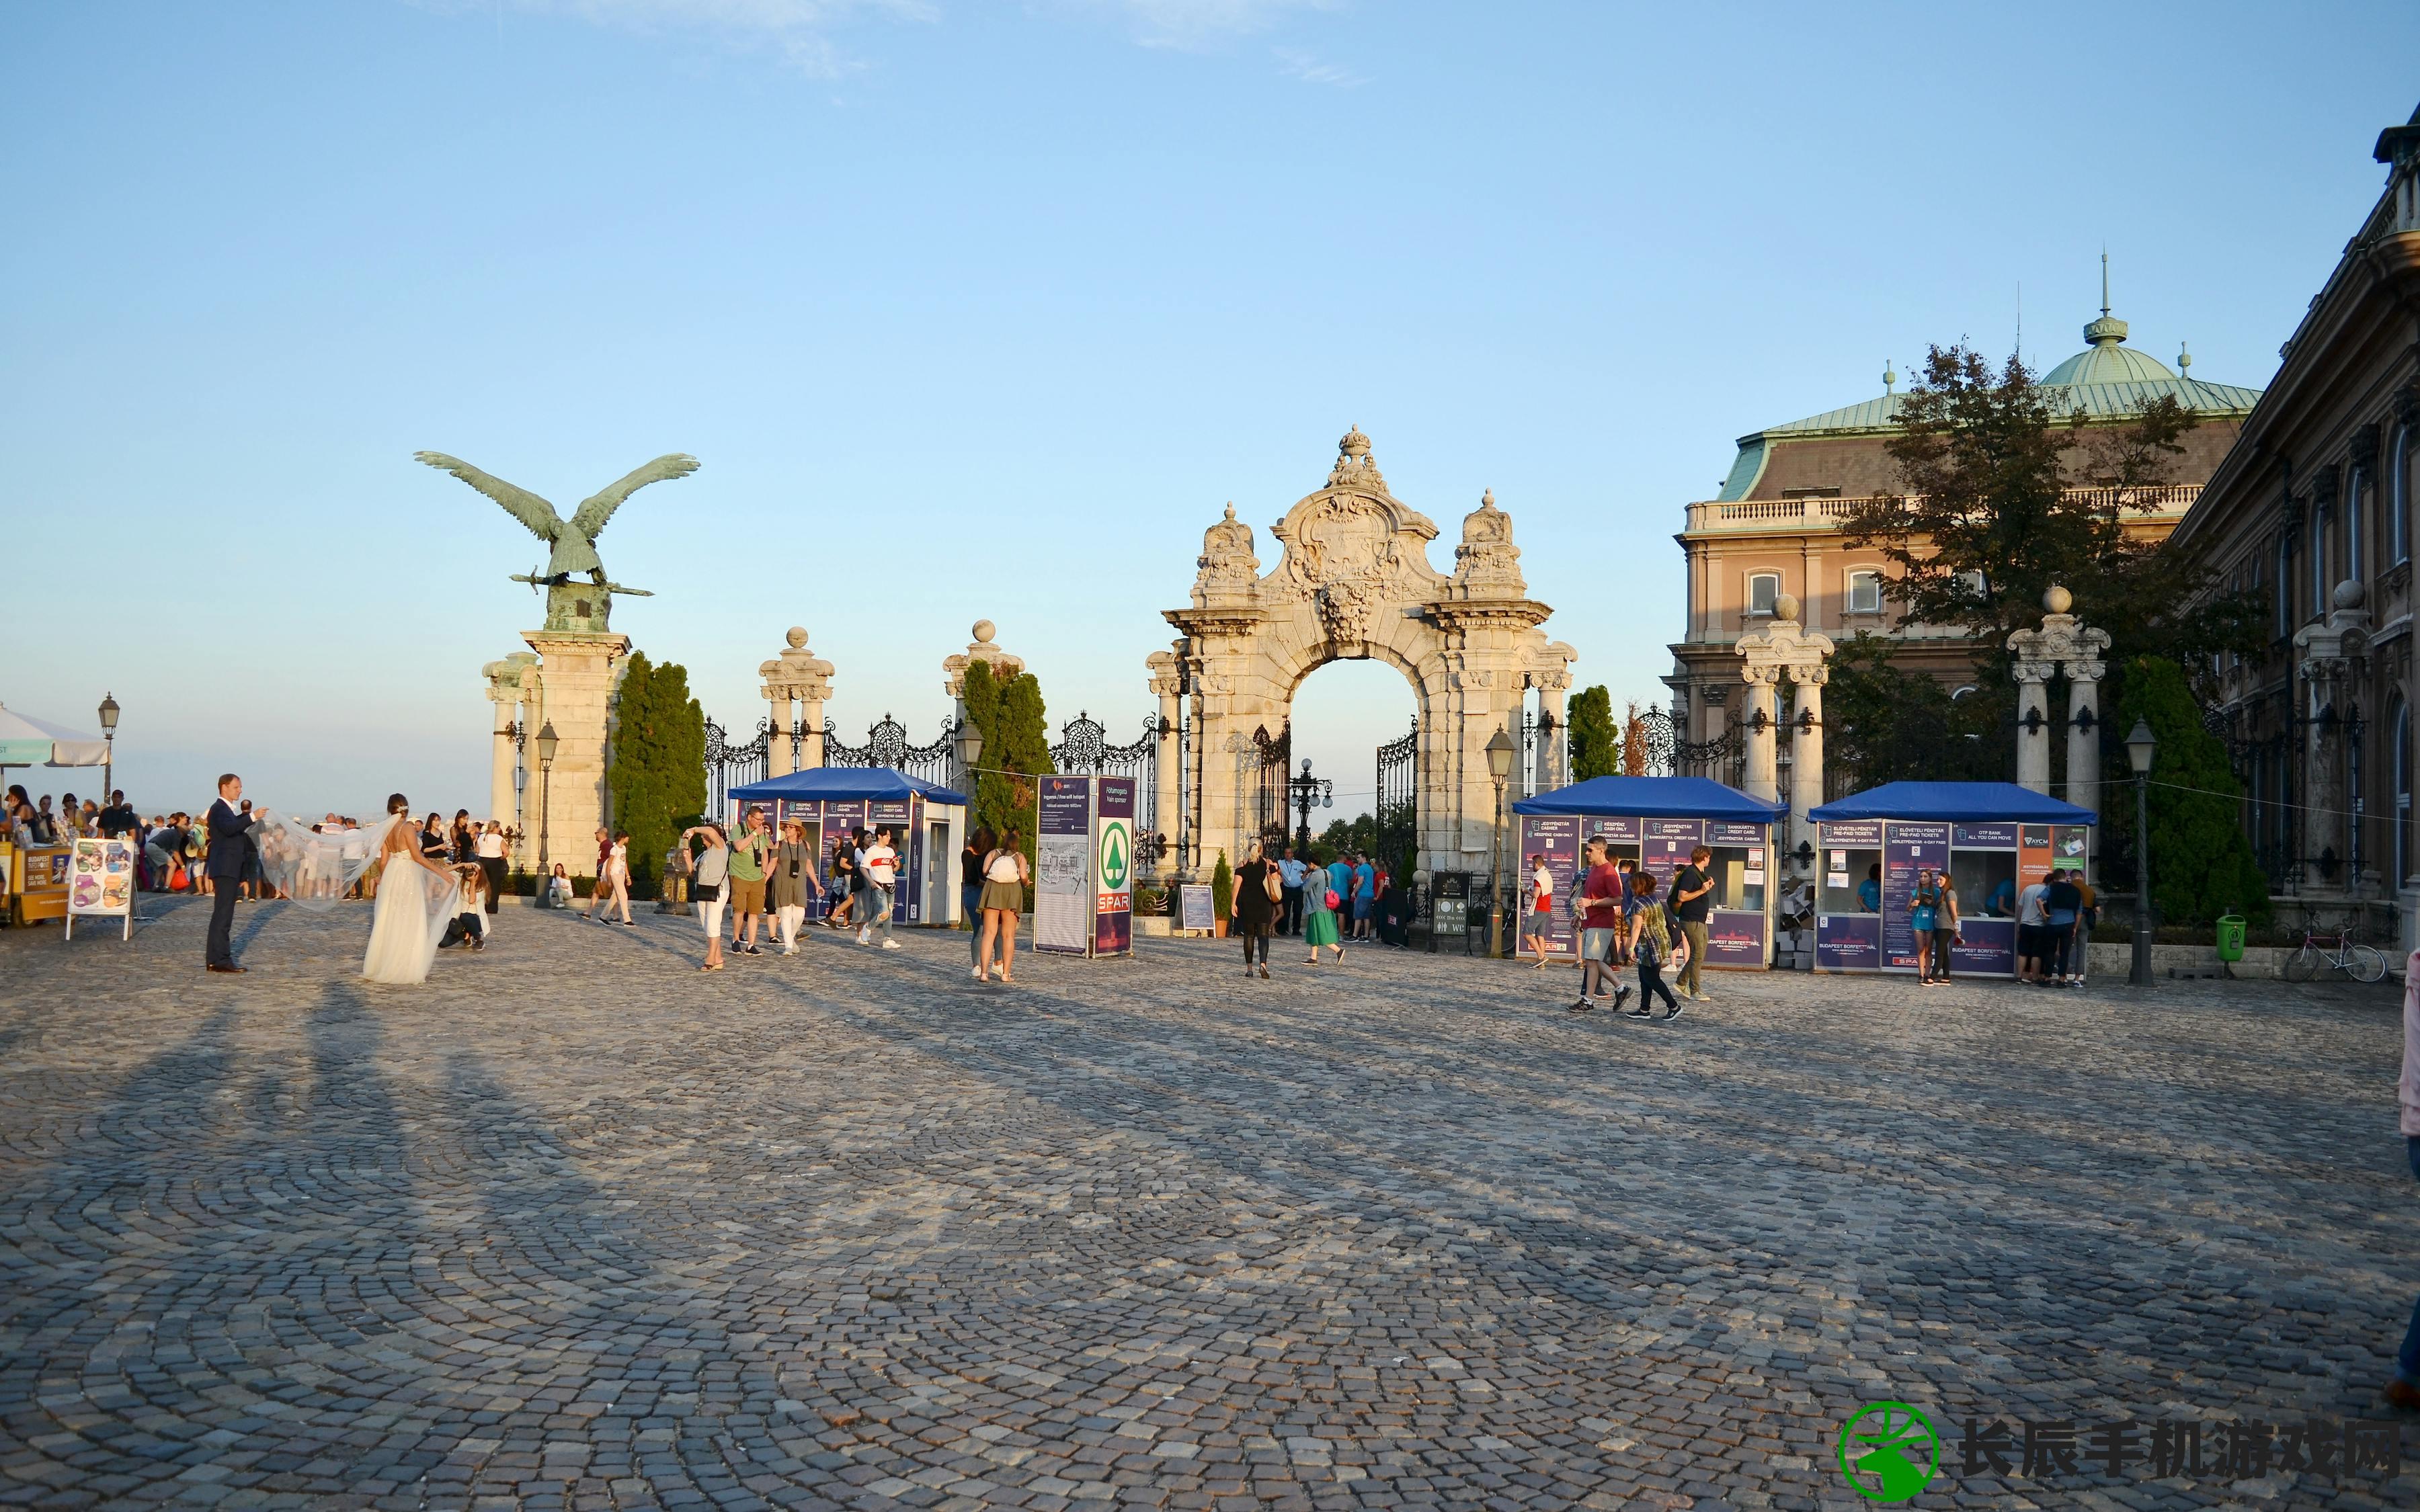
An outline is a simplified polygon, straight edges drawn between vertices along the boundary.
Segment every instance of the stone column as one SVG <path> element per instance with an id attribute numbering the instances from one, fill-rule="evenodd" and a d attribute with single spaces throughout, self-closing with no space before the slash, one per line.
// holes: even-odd
<path id="1" fill-rule="evenodd" d="M 489 695 L 493 703 L 493 731 L 489 816 L 509 824 L 513 811 L 514 789 L 513 781 L 517 751 L 515 739 L 520 694 L 517 680 L 509 685 L 500 685 L 491 679 Z"/>
<path id="2" fill-rule="evenodd" d="M 1796 694 L 1792 721 L 1792 776 L 1790 799 L 1792 834 L 1784 838 L 1784 848 L 1793 852 L 1801 840 L 1811 847 L 1819 841 L 1809 813 L 1823 803 L 1823 688 L 1828 681 L 1828 669 L 1821 662 L 1801 660 L 1789 667 Z"/>
<path id="3" fill-rule="evenodd" d="M 1532 683 L 1539 688 L 1541 711 L 1549 738 L 1544 780 L 1546 789 L 1551 791 L 1569 784 L 1568 738 L 1568 674 L 1562 672 L 1532 673 Z"/>
<path id="4" fill-rule="evenodd" d="M 2024 787 L 2047 796 L 2050 783 L 2049 720 L 2046 708 L 2046 687 L 2056 664 L 2048 662 L 2020 661 L 2015 664 L 2015 676 L 2019 686 L 2017 737 L 2018 741 L 2017 781 Z"/>
<path id="5" fill-rule="evenodd" d="M 761 692 L 770 706 L 771 735 L 768 740 L 768 773 L 775 776 L 818 768 L 823 764 L 822 709 L 830 692 L 834 665 L 814 656 L 808 648 L 809 635 L 804 627 L 793 626 L 785 634 L 785 649 L 776 657 L 760 663 L 759 673 L 765 680 Z M 804 734 L 795 752 L 789 733 L 796 727 Z M 798 708 L 794 726 L 793 702 Z"/>
<path id="6" fill-rule="evenodd" d="M 2350 880 L 2344 810 L 2347 806 L 2343 779 L 2343 708 L 2340 703 L 2346 663 L 2342 656 L 2321 656 L 2304 663 L 2308 808 L 2304 856 L 2312 872 L 2308 880 L 2328 890 L 2348 888 Z M 2336 864 L 2333 877 L 2318 868 L 2330 854 Z"/>
<path id="7" fill-rule="evenodd" d="M 2105 662 L 2082 657 L 2067 660 L 2064 665 L 2069 681 L 2067 802 L 2101 812 L 2101 725 L 2104 720 L 2098 693 L 2098 684 L 2106 673 Z M 2107 641 L 2106 632 L 2091 631 L 2105 645 Z"/>
<path id="8" fill-rule="evenodd" d="M 544 847 L 549 863 L 560 862 L 575 876 L 594 876 L 597 856 L 594 831 L 608 822 L 609 798 L 606 781 L 610 738 L 623 661 L 631 647 L 628 638 L 616 632 L 526 631 L 523 635 L 538 657 L 541 702 L 536 717 L 539 726 L 551 723 L 559 745 L 551 774 L 534 772 L 533 829 L 544 825 Z"/>
<path id="9" fill-rule="evenodd" d="M 1770 801 L 1778 801 L 1776 686 L 1781 671 L 1776 665 L 1750 666 L 1741 671 L 1747 689 L 1745 727 L 1745 790 L 1752 796 Z"/>
<path id="10" fill-rule="evenodd" d="M 1175 848 L 1180 827 L 1179 724 L 1183 713 L 1180 701 L 1183 688 L 1182 670 L 1175 655 L 1164 650 L 1147 657 L 1151 690 L 1156 699 L 1159 728 L 1154 754 L 1155 804 L 1150 822 L 1162 840 L 1153 875 L 1153 884 L 1165 888 L 1175 877 L 1177 862 Z"/>

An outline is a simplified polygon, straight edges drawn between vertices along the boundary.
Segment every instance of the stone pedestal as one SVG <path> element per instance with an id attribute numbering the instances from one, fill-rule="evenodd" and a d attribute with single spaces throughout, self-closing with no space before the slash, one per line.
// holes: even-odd
<path id="1" fill-rule="evenodd" d="M 808 648 L 809 634 L 802 626 L 792 626 L 785 634 L 785 649 L 776 657 L 760 663 L 759 673 L 765 680 L 761 690 L 769 704 L 768 776 L 783 776 L 800 769 L 814 770 L 823 764 L 824 707 L 830 697 L 833 664 L 815 656 Z M 791 733 L 799 732 L 795 753 Z"/>
<path id="2" fill-rule="evenodd" d="M 1785 841 L 1793 853 L 1801 841 L 1811 848 L 1820 844 L 1815 824 L 1807 816 L 1823 803 L 1823 689 L 1828 679 L 1828 669 L 1820 663 L 1801 663 L 1790 668 L 1796 697 L 1792 721 L 1792 770 L 1790 791 L 1792 835 Z"/>
<path id="3" fill-rule="evenodd" d="M 2050 719 L 2047 704 L 2047 686 L 2055 670 L 2054 663 L 2021 661 L 2015 664 L 2014 674 L 2019 687 L 2017 716 L 2017 781 L 2020 786 L 2047 796 L 2050 784 Z"/>
<path id="4" fill-rule="evenodd" d="M 549 866 L 560 861 L 572 876 L 594 876 L 597 861 L 595 830 L 611 823 L 606 776 L 619 683 L 631 641 L 619 633 L 558 632 L 540 630 L 522 633 L 538 658 L 540 699 L 532 733 L 531 758 L 535 761 L 535 731 L 551 723 L 558 744 L 551 772 L 533 772 L 524 806 L 534 836 L 543 826 L 542 844 L 533 844 L 533 865 L 541 850 Z"/>
<path id="5" fill-rule="evenodd" d="M 1776 685 L 1781 669 L 1770 666 L 1747 669 L 1743 675 L 1748 680 L 1745 721 L 1745 758 L 1744 789 L 1749 795 L 1767 801 L 1778 801 Z"/>
<path id="6" fill-rule="evenodd" d="M 2096 659 L 2071 659 L 2065 664 L 2070 683 L 2068 727 L 2068 767 L 2066 801 L 2099 813 L 2101 810 L 2102 727 L 2107 717 L 2102 709 L 2097 686 L 2106 672 L 2105 663 Z"/>

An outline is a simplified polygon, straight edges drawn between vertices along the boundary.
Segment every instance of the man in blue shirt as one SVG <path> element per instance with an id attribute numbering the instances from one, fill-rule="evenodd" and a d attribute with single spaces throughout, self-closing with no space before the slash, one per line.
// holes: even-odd
<path id="1" fill-rule="evenodd" d="M 1281 910 L 1277 924 L 1277 932 L 1281 934 L 1299 935 L 1302 930 L 1304 902 L 1303 891 L 1307 871 L 1305 863 L 1299 859 L 1294 847 L 1288 846 L 1284 851 L 1282 859 L 1278 863 L 1281 886 Z"/>
<path id="2" fill-rule="evenodd" d="M 1371 938 L 1375 890 L 1375 872 L 1367 856 L 1357 856 L 1352 872 L 1353 882 L 1352 903 L 1356 938 L 1366 939 Z"/>
<path id="3" fill-rule="evenodd" d="M 1329 889 L 1338 895 L 1341 918 L 1346 933 L 1350 933 L 1352 882 L 1352 868 L 1349 854 L 1340 853 L 1339 856 L 1326 868 Z"/>
<path id="4" fill-rule="evenodd" d="M 1856 892 L 1862 911 L 1876 914 L 1881 913 L 1882 898 L 1881 866 L 1877 863 L 1870 867 L 1868 877 L 1857 886 Z"/>

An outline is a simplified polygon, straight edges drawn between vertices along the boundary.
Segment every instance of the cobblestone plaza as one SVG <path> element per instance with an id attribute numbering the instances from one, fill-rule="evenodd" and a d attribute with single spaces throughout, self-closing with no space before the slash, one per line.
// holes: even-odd
<path id="1" fill-rule="evenodd" d="M 1916 1505 L 2412 1506 L 2420 1473 L 2288 1471 L 2284 1425 L 2371 1417 L 2420 1274 L 2416 1195 L 2394 1128 L 2399 1001 L 2393 989 L 2206 982 L 2069 993 L 1733 975 L 1674 1026 L 1565 1016 L 1569 974 L 1364 949 L 1314 973 L 1281 949 L 1275 981 L 1247 980 L 1227 944 L 1146 941 L 1136 962 L 1020 961 L 1017 987 L 973 987 L 963 937 L 907 933 L 897 953 L 816 937 L 799 959 L 745 958 L 709 978 L 693 924 L 646 913 L 636 930 L 511 911 L 485 955 L 445 957 L 426 989 L 371 987 L 354 978 L 368 915 L 258 904 L 239 916 L 249 977 L 201 974 L 202 909 L 154 901 L 133 942 L 0 934 L 0 1499 L 8 1504 L 454 1507 L 1786 1507 L 1861 1505 L 1833 1463 L 1839 1425 L 1868 1401 L 1910 1401 L 1941 1427 L 1943 1476 Z M 1962 1473 L 1966 1419 L 2030 1423 L 2274 1422 L 2281 1450 L 2263 1474 Z"/>

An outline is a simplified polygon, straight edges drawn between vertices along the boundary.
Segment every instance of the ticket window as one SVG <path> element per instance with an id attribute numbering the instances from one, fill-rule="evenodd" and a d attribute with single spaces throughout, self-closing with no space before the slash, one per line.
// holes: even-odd
<path id="1" fill-rule="evenodd" d="M 2017 855 L 2014 851 L 1952 851 L 1949 874 L 1957 892 L 1961 917 L 2012 918 L 2015 915 Z"/>
<path id="2" fill-rule="evenodd" d="M 1714 886 L 1710 900 L 1712 907 L 1729 911 L 1763 912 L 1768 877 L 1764 868 L 1765 848 L 1713 846 L 1710 871 Z"/>
<path id="3" fill-rule="evenodd" d="M 1879 913 L 1881 848 L 1835 848 L 1824 851 L 1825 867 L 1819 911 L 1824 914 Z M 1862 893 L 1859 888 L 1869 882 L 1873 885 Z"/>

